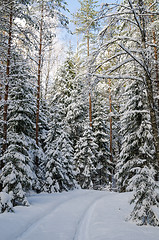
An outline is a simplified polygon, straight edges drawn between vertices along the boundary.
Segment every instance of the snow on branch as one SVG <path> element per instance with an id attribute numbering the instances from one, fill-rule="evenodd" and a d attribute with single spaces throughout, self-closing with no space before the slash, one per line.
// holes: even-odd
<path id="1" fill-rule="evenodd" d="M 126 80 L 124 79 L 130 80 L 134 80 L 143 82 L 143 79 L 135 76 L 125 75 L 108 75 L 104 74 L 104 75 L 97 74 L 93 74 L 89 73 L 90 76 L 95 77 L 99 79 L 98 81 L 99 83 L 100 79 L 119 79 L 119 80 L 123 79 Z"/>
<path id="2" fill-rule="evenodd" d="M 132 1 L 130 0 L 128 0 L 130 6 L 134 15 L 134 17 L 140 30 L 141 34 L 143 33 L 143 29 L 142 28 L 139 20 L 138 19 L 135 9 L 133 7 Z"/>
<path id="3" fill-rule="evenodd" d="M 151 4 L 148 8 L 149 9 L 150 9 L 156 5 L 157 3 L 158 5 L 158 0 L 157 0 Z"/>
<path id="4" fill-rule="evenodd" d="M 143 62 L 142 62 L 136 57 L 126 48 L 121 44 L 118 44 L 124 51 L 128 53 L 128 55 L 129 55 L 142 67 L 143 67 L 147 74 L 149 75 L 149 71 L 148 70 L 145 66 Z"/>
<path id="5" fill-rule="evenodd" d="M 118 64 L 111 68 L 110 69 L 108 72 L 111 73 L 115 71 L 121 67 L 122 66 L 132 61 L 135 61 L 131 58 L 127 59 L 124 60 L 124 61 L 119 64 Z"/>
<path id="6" fill-rule="evenodd" d="M 130 41 L 137 43 L 139 46 L 140 47 L 141 47 L 141 43 L 136 39 L 131 37 L 125 36 L 120 36 L 116 38 L 114 38 L 112 39 L 101 46 L 101 48 L 104 48 L 109 46 L 110 45 L 115 43 L 115 42 L 123 40 Z"/>
<path id="7" fill-rule="evenodd" d="M 125 51 L 120 51 L 122 52 L 118 52 L 118 53 L 114 55 L 109 58 L 108 58 L 97 66 L 96 65 L 95 71 L 96 71 L 106 63 L 109 62 L 114 59 L 121 56 L 126 54 Z M 131 50 L 131 52 L 136 53 L 141 53 L 141 51 L 137 50 Z"/>

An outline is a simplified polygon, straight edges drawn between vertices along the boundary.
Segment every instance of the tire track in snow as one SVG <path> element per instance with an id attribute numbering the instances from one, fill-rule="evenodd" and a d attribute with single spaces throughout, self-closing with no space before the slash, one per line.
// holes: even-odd
<path id="1" fill-rule="evenodd" d="M 49 207 L 45 213 L 41 214 L 38 215 L 35 220 L 28 224 L 28 225 L 16 238 L 17 240 L 21 240 L 24 235 L 32 228 L 33 228 L 38 224 L 45 218 L 54 212 L 63 205 L 72 200 L 80 197 L 86 194 L 86 192 L 81 192 L 83 191 L 79 192 L 79 194 L 74 196 L 75 197 L 70 196 L 69 199 L 62 200 L 60 203 L 54 205 L 54 204 Z"/>
<path id="2" fill-rule="evenodd" d="M 66 240 L 77 239 L 84 240 L 81 238 L 76 238 L 79 237 L 79 233 L 78 229 L 81 229 L 81 225 L 83 221 L 88 220 L 88 211 L 90 214 L 90 209 L 94 210 L 94 205 L 97 201 L 103 197 L 104 192 L 90 191 L 80 191 L 75 197 L 71 198 L 66 201 L 66 200 L 60 204 L 59 204 L 48 214 L 43 217 L 38 221 L 33 224 L 22 233 L 17 240 L 28 240 L 32 239 L 37 240 L 50 240 L 50 235 L 52 240 Z"/>
<path id="3" fill-rule="evenodd" d="M 91 219 L 96 207 L 97 203 L 101 201 L 102 199 L 108 197 L 106 196 L 101 196 L 99 197 L 92 202 L 92 203 L 87 210 L 81 217 L 78 223 L 77 228 L 75 232 L 73 240 L 90 240 L 89 235 L 89 228 Z"/>

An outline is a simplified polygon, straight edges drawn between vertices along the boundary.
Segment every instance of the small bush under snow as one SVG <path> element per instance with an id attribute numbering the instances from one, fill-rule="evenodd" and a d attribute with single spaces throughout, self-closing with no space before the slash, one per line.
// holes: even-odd
<path id="1" fill-rule="evenodd" d="M 0 213 L 2 213 L 6 211 L 11 212 L 13 212 L 13 206 L 11 201 L 12 199 L 12 197 L 8 194 L 4 192 L 0 192 Z"/>

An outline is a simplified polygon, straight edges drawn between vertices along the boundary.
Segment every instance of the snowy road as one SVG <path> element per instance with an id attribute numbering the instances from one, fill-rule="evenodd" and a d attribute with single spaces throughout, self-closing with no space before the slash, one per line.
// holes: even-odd
<path id="1" fill-rule="evenodd" d="M 33 239 L 44 240 L 50 240 L 50 236 L 53 236 L 52 239 L 59 240 L 66 240 L 75 239 L 75 240 L 79 239 L 80 235 L 81 222 L 83 222 L 83 219 L 87 219 L 88 222 L 90 217 L 89 215 L 90 211 L 94 205 L 94 201 L 95 203 L 104 193 L 100 194 L 101 196 L 97 195 L 92 192 L 85 192 L 81 194 L 79 195 L 81 196 L 76 196 L 74 197 L 72 196 L 63 202 L 54 207 L 47 215 L 42 216 L 42 218 L 30 226 L 17 240 L 28 240 Z M 82 239 L 84 240 L 83 236 Z"/>
<path id="2" fill-rule="evenodd" d="M 157 240 L 159 236 L 159 228 L 147 227 L 137 227 L 135 224 L 124 221 L 130 212 L 130 207 L 128 203 L 131 193 L 121 194 L 104 191 L 89 191 L 79 190 L 71 192 L 58 194 L 44 194 L 34 195 L 29 198 L 31 205 L 30 207 L 15 207 L 15 213 L 5 213 L 0 215 L 0 240 L 144 240 Z"/>

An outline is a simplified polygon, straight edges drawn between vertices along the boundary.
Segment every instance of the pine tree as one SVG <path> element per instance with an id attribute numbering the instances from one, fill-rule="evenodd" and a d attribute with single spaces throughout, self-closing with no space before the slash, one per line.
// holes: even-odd
<path id="1" fill-rule="evenodd" d="M 91 41 L 94 37 L 95 30 L 97 30 L 98 26 L 98 22 L 92 21 L 96 18 L 97 14 L 98 1 L 94 0 L 84 0 L 86 1 L 79 0 L 80 6 L 76 14 L 73 15 L 74 19 L 74 22 L 76 26 L 76 33 L 84 33 L 84 40 L 86 40 L 86 48 L 87 52 L 86 56 L 89 56 L 90 54 L 90 43 Z"/>
<path id="2" fill-rule="evenodd" d="M 66 112 L 63 103 L 60 103 L 60 95 L 57 94 L 53 100 L 53 105 L 51 110 L 52 114 L 51 120 L 49 126 L 50 126 L 46 143 L 47 150 L 46 151 L 47 160 L 46 169 L 46 181 L 45 185 L 44 190 L 50 192 L 58 192 L 71 190 L 76 188 L 75 173 L 73 159 L 74 152 L 73 145 L 71 141 L 70 136 L 68 132 L 68 126 L 65 120 Z"/>
<path id="3" fill-rule="evenodd" d="M 122 143 L 121 147 L 120 160 L 117 166 L 117 179 L 120 190 L 121 191 L 123 191 L 127 189 L 129 179 L 132 177 L 131 166 L 132 168 L 133 161 L 139 157 L 139 150 L 143 143 L 141 141 L 141 136 L 142 136 L 140 132 L 142 130 L 141 126 L 144 118 L 147 118 L 148 114 L 143 104 L 143 98 L 142 87 L 141 83 L 140 86 L 137 81 L 134 80 L 131 84 L 126 87 L 125 99 L 126 103 L 124 106 L 124 109 L 122 109 L 121 126 Z M 150 129 L 150 124 L 148 121 L 149 127 Z M 152 138 L 151 134 L 150 135 Z"/>
<path id="4" fill-rule="evenodd" d="M 42 191 L 45 184 L 45 177 L 46 171 L 45 167 L 47 162 L 46 155 L 46 141 L 48 133 L 49 127 L 48 128 L 49 112 L 49 108 L 47 102 L 41 98 L 39 110 L 39 123 L 38 142 L 38 147 L 36 143 L 36 147 L 34 151 L 33 150 L 34 169 L 36 176 L 33 186 L 33 190 L 34 190 L 38 193 Z M 37 163 L 37 157 L 38 159 L 38 166 Z"/>
<path id="5" fill-rule="evenodd" d="M 80 6 L 80 8 L 74 16 L 74 22 L 76 26 L 76 32 L 77 34 L 82 33 L 84 33 L 84 40 L 86 40 L 86 49 L 87 55 L 86 53 L 87 58 L 89 57 L 91 50 L 90 44 L 92 39 L 94 38 L 94 35 L 95 31 L 98 27 L 98 22 L 93 20 L 95 19 L 97 14 L 97 10 L 95 10 L 98 6 L 98 1 L 92 0 L 87 0 L 85 1 L 79 0 Z M 90 127 L 92 127 L 92 110 L 91 83 L 89 76 L 88 78 L 88 82 L 89 94 L 88 92 L 89 98 L 89 117 Z M 85 56 L 85 54 L 82 55 Z"/>
<path id="6" fill-rule="evenodd" d="M 76 66 L 74 58 L 71 56 L 69 56 L 62 67 L 62 73 L 59 75 L 63 78 L 59 81 L 64 83 L 62 89 L 64 102 L 66 109 L 66 116 L 65 120 L 67 123 L 69 127 L 70 136 L 73 142 L 73 146 L 75 146 L 77 141 L 79 140 L 80 136 L 82 136 L 83 128 L 83 123 L 87 117 L 87 110 L 85 104 L 86 101 L 83 93 L 84 89 L 83 82 L 83 77 L 82 79 L 78 78 Z"/>
<path id="7" fill-rule="evenodd" d="M 18 49 L 19 43 L 24 43 L 20 46 L 24 49 L 25 44 L 28 43 L 28 36 L 29 34 L 27 30 L 23 28 L 20 22 L 24 20 L 24 18 L 26 22 L 29 22 L 29 17 L 26 11 L 28 3 L 31 1 L 27 0 L 22 0 L 24 1 L 18 0 L 9 1 L 7 0 L 2 0 L 0 4 L 1 8 L 1 17 L 0 19 L 2 28 L 1 37 L 2 41 L 1 50 L 1 60 L 3 71 L 3 80 L 4 78 L 3 84 L 4 92 L 3 113 L 3 141 L 2 152 L 4 153 L 7 148 L 7 125 L 8 103 L 8 90 L 10 78 L 10 62 L 15 49 L 16 48 L 18 52 Z M 19 16 L 19 21 L 16 22 L 16 21 Z M 4 166 L 3 162 L 2 164 L 1 162 L 2 167 Z"/>
<path id="8" fill-rule="evenodd" d="M 76 176 L 75 167 L 73 162 L 74 150 L 75 139 L 74 138 L 76 130 L 76 124 L 75 119 L 76 117 L 73 112 L 77 106 L 74 100 L 76 90 L 75 77 L 75 69 L 73 59 L 74 58 L 68 57 L 64 63 L 60 68 L 54 81 L 50 95 L 50 109 L 51 117 L 49 125 L 49 130 L 48 137 L 46 143 L 46 152 L 48 161 L 46 165 L 46 179 L 45 190 L 50 191 L 60 191 L 72 189 L 76 188 L 76 182 L 75 180 Z"/>
<path id="9" fill-rule="evenodd" d="M 50 96 L 57 96 L 58 99 L 59 97 L 58 103 L 56 100 L 55 105 L 58 105 L 59 103 L 64 105 L 65 111 L 66 116 L 62 116 L 65 118 L 65 122 L 69 127 L 70 137 L 72 140 L 74 145 L 75 145 L 81 135 L 82 135 L 83 123 L 87 117 L 86 98 L 85 100 L 84 92 L 85 92 L 83 84 L 83 78 L 79 78 L 77 75 L 77 71 L 75 62 L 74 57 L 73 57 L 71 52 L 69 52 L 69 54 L 62 66 L 60 68 L 57 73 L 57 77 L 55 78 L 54 82 Z"/>
<path id="10" fill-rule="evenodd" d="M 97 149 L 98 147 L 96 143 L 95 142 L 95 138 L 93 137 L 93 133 L 91 128 L 87 126 L 86 125 L 83 135 L 83 137 L 80 137 L 80 138 L 76 145 L 75 149 L 75 153 L 74 158 L 77 170 L 77 180 L 81 187 L 81 188 L 85 189 L 89 189 L 93 188 L 96 184 L 96 179 L 97 173 L 96 168 L 98 163 L 97 160 Z"/>
<path id="11" fill-rule="evenodd" d="M 130 215 L 130 219 L 135 222 L 139 225 L 146 225 L 159 226 L 159 220 L 157 216 L 154 211 L 155 207 L 159 207 L 158 199 L 158 195 L 157 190 L 158 186 L 154 179 L 155 179 L 156 172 L 154 168 L 153 167 L 152 159 L 148 160 L 143 158 L 144 159 L 139 159 L 135 162 L 133 162 L 133 167 L 132 165 L 131 171 L 133 176 L 129 181 L 128 186 L 128 190 L 133 189 L 134 190 L 134 194 L 132 199 L 129 203 L 135 203 L 133 210 Z M 145 153 L 148 149 L 148 143 L 145 142 L 144 147 L 142 150 L 143 151 L 143 155 L 147 155 Z M 143 132 L 143 135 L 145 135 L 145 132 Z"/>
<path id="12" fill-rule="evenodd" d="M 8 146 L 1 158 L 4 164 L 0 177 L 2 187 L 2 191 L 7 193 L 11 196 L 13 204 L 14 205 L 20 204 L 27 205 L 29 204 L 26 198 L 26 192 L 32 188 L 33 181 L 35 180 L 35 175 L 33 169 L 33 152 L 36 147 L 34 136 L 35 122 L 35 102 L 34 95 L 33 86 L 31 82 L 33 78 L 30 74 L 30 69 L 27 67 L 28 63 L 17 54 L 14 54 L 11 63 L 10 73 L 9 94 L 8 119 Z"/>
<path id="13" fill-rule="evenodd" d="M 155 163 L 154 159 L 155 153 L 155 148 L 153 142 L 153 138 L 151 125 L 150 120 L 150 114 L 147 108 L 145 91 L 142 91 L 143 87 L 143 82 L 138 83 L 137 81 L 133 80 L 126 88 L 125 100 L 127 101 L 122 113 L 121 122 L 121 127 L 122 141 L 121 148 L 120 159 L 117 165 L 117 174 L 116 172 L 117 184 L 120 191 L 127 191 L 134 190 L 134 195 L 130 203 L 135 203 L 134 208 L 130 216 L 130 219 L 136 222 L 140 225 L 145 225 L 149 224 L 154 226 L 159 224 L 157 217 L 153 210 L 151 206 L 158 205 L 157 200 L 157 195 L 156 190 L 157 186 L 154 179 L 156 173 L 155 168 Z"/>
<path id="14" fill-rule="evenodd" d="M 54 142 L 52 142 L 53 145 L 50 144 L 50 146 L 47 151 L 47 156 L 49 160 L 46 166 L 46 176 L 45 191 L 52 192 L 59 192 L 71 190 L 75 189 L 77 186 L 75 178 L 75 171 L 73 163 L 73 158 L 74 152 L 71 141 L 70 140 L 66 132 L 63 131 L 56 139 Z"/>
<path id="15" fill-rule="evenodd" d="M 109 140 L 109 135 L 108 120 L 106 116 L 106 114 L 108 114 L 105 109 L 106 109 L 106 103 L 103 98 L 100 92 L 97 92 L 97 95 L 94 101 L 93 116 L 93 129 L 95 141 L 98 147 L 97 152 L 98 150 L 97 165 L 96 170 L 98 174 L 96 182 L 98 183 L 96 184 L 102 187 L 109 183 L 108 182 L 112 173 L 112 162 L 110 162 Z"/>
<path id="16" fill-rule="evenodd" d="M 61 25 L 66 27 L 68 23 L 67 17 L 62 13 L 62 10 L 66 10 L 66 6 L 65 8 L 66 3 L 62 0 L 49 1 L 47 0 L 33 0 L 32 11 L 33 18 L 35 22 L 37 34 L 39 39 L 38 45 L 36 50 L 38 50 L 37 54 L 38 58 L 37 61 L 37 99 L 36 120 L 36 143 L 39 148 L 40 148 L 39 136 L 40 114 L 40 104 L 41 94 L 42 70 L 44 55 L 44 49 L 51 44 L 54 36 L 53 28 L 57 27 L 57 25 Z M 40 166 L 40 160 L 37 154 L 35 162 L 37 173 L 38 175 L 38 169 Z M 40 13 L 40 18 L 35 17 L 35 11 L 37 11 L 37 8 Z M 56 21 L 57 19 L 58 24 L 55 23 L 54 19 L 57 18 Z M 53 21 L 47 21 L 48 19 Z"/>

